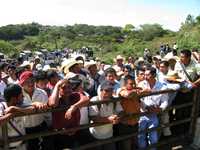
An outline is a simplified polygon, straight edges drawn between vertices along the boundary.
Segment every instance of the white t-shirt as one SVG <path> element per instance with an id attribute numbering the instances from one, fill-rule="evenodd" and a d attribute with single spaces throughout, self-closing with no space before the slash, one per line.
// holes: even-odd
<path id="1" fill-rule="evenodd" d="M 30 105 L 34 102 L 48 103 L 46 102 L 48 102 L 48 98 L 47 94 L 44 90 L 37 88 L 35 88 L 32 98 L 24 91 L 23 92 L 24 100 L 24 104 L 29 105 Z M 40 125 L 44 120 L 45 122 L 45 114 L 38 114 L 36 115 L 32 115 L 24 117 L 25 127 L 29 128 L 30 127 L 34 127 Z"/>
<path id="2" fill-rule="evenodd" d="M 122 111 L 122 108 L 119 102 L 117 102 L 115 107 L 114 109 L 114 104 L 112 103 L 107 104 L 103 104 L 99 107 L 97 107 L 97 105 L 90 106 L 89 109 L 89 115 L 92 116 L 97 116 L 99 115 L 101 117 L 107 117 L 117 113 L 118 112 Z M 107 139 L 113 136 L 113 125 L 111 124 L 105 124 L 105 125 L 94 127 L 89 128 L 91 134 L 97 139 Z M 98 101 L 101 99 L 97 96 L 91 99 L 91 101 Z"/>
<path id="3" fill-rule="evenodd" d="M 17 80 L 13 80 L 10 76 L 8 79 L 8 84 L 18 84 L 19 81 Z"/>

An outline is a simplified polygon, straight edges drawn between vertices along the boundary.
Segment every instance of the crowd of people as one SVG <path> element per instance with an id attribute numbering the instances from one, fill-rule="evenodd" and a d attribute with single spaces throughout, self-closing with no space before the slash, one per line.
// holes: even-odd
<path id="1" fill-rule="evenodd" d="M 107 140 L 113 137 L 125 135 L 136 132 L 140 132 L 136 137 L 113 143 L 105 144 L 94 148 L 100 150 L 129 150 L 145 148 L 149 145 L 155 144 L 162 138 L 185 133 L 189 130 L 189 123 L 179 125 L 174 127 L 166 127 L 160 133 L 156 130 L 150 131 L 148 134 L 142 131 L 153 128 L 179 120 L 190 117 L 192 107 L 179 109 L 175 111 L 164 112 L 168 107 L 192 101 L 192 96 L 194 89 L 200 85 L 200 56 L 197 50 L 193 51 L 186 49 L 180 50 L 179 56 L 169 52 L 165 54 L 162 53 L 152 56 L 149 50 L 145 48 L 144 57 L 135 58 L 131 56 L 126 59 L 120 55 L 117 55 L 112 64 L 107 64 L 99 59 L 87 61 L 81 56 L 74 58 L 63 59 L 59 66 L 53 68 L 42 64 L 40 58 L 36 57 L 31 63 L 10 62 L 0 62 L 0 126 L 7 122 L 9 137 L 20 136 L 33 133 L 37 133 L 54 129 L 67 129 L 90 123 L 105 123 L 102 125 L 94 126 L 87 129 L 79 130 L 75 129 L 65 133 L 31 139 L 26 141 L 13 142 L 9 144 L 9 149 L 24 150 L 47 150 L 60 150 L 66 148 L 73 148 L 96 141 Z M 15 115 L 23 113 L 27 114 L 33 112 L 63 106 L 68 110 L 57 111 L 32 115 L 28 115 L 24 117 L 14 117 Z M 177 92 L 146 96 L 141 98 L 139 97 L 143 94 L 149 94 L 154 91 L 166 90 L 171 88 Z M 88 106 L 89 102 L 114 100 L 120 97 L 121 100 L 113 103 Z M 138 114 L 142 112 L 148 112 L 149 114 L 136 117 L 127 114 Z M 0 139 L 2 139 L 2 130 L 0 130 Z M 0 149 L 4 149 L 2 144 Z M 156 148 L 151 149 L 156 150 Z"/>

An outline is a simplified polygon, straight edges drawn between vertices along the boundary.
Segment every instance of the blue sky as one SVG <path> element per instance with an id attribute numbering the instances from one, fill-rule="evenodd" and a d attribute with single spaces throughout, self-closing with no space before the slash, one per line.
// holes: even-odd
<path id="1" fill-rule="evenodd" d="M 200 15 L 200 0 L 1 0 L 0 19 L 0 26 L 11 24 L 15 24 L 37 22 L 44 25 L 65 25 L 67 24 L 72 25 L 76 23 L 82 23 L 94 25 L 103 25 L 124 26 L 127 24 L 132 24 L 137 27 L 142 24 L 148 23 L 150 24 L 155 23 L 159 23 L 165 28 L 170 29 L 176 31 L 180 28 L 181 22 L 184 22 L 187 15 L 191 14 L 194 16 Z"/>
<path id="2" fill-rule="evenodd" d="M 140 13 L 144 14 L 143 18 L 141 22 L 146 23 L 153 23 L 156 21 L 161 24 L 165 27 L 173 30 L 177 30 L 180 28 L 181 22 L 184 22 L 188 14 L 190 14 L 194 16 L 195 17 L 199 15 L 200 15 L 200 0 L 128 0 L 129 4 L 134 8 L 134 7 L 139 8 L 135 10 L 135 13 Z M 154 19 L 149 20 L 153 15 L 154 17 Z"/>

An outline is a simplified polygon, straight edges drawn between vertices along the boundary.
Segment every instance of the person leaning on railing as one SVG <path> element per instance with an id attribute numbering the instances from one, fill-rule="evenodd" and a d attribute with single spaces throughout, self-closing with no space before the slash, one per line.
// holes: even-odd
<path id="1" fill-rule="evenodd" d="M 140 113 L 140 101 L 139 96 L 137 93 L 142 90 L 141 88 L 137 88 L 135 82 L 136 81 L 132 78 L 133 77 L 129 75 L 124 78 L 124 85 L 123 87 L 119 89 L 119 95 L 122 98 L 121 103 L 123 110 L 126 114 L 131 114 L 136 113 L 136 114 Z M 121 122 L 119 133 L 120 137 L 122 135 L 125 135 L 139 131 L 138 130 L 138 117 L 136 116 L 130 116 L 126 115 L 128 116 L 124 116 L 124 118 Z M 119 142 L 119 149 L 127 150 L 131 150 L 135 149 L 135 144 L 137 143 L 133 140 L 137 138 L 130 138 L 130 139 L 123 141 Z M 132 146 L 133 144 L 134 146 Z"/>
<path id="2" fill-rule="evenodd" d="M 67 108 L 68 107 L 67 111 L 63 111 L 55 112 L 52 113 L 52 118 L 53 128 L 56 129 L 61 129 L 65 128 L 66 129 L 75 127 L 79 126 L 80 122 L 80 108 L 87 105 L 90 101 L 87 99 L 81 99 L 80 94 L 72 91 L 72 86 L 68 79 L 63 79 L 58 82 L 55 86 L 51 95 L 49 98 L 48 104 L 50 107 L 54 107 L 63 106 Z M 60 150 L 64 148 L 72 148 L 76 146 L 77 142 L 75 138 L 76 132 L 74 129 L 73 131 L 71 131 L 61 135 L 62 134 L 55 135 L 54 142 L 55 146 L 54 150 Z"/>
<path id="3" fill-rule="evenodd" d="M 28 113 L 32 112 L 41 108 L 40 105 L 25 106 L 23 102 L 23 98 L 22 89 L 19 85 L 15 84 L 11 84 L 9 85 L 8 85 L 4 92 L 4 95 L 5 101 L 3 100 L 0 101 L 0 126 L 1 128 L 4 123 L 7 123 L 8 127 L 8 136 L 11 137 L 20 136 L 25 135 L 25 129 L 23 117 L 18 117 L 12 118 L 17 114 Z M 23 141 L 16 141 L 18 142 L 13 142 L 9 144 L 9 149 L 21 150 L 25 150 L 26 149 L 25 145 Z M 0 129 L 0 139 L 2 139 L 2 129 Z M 0 150 L 4 148 L 1 145 Z"/>
<path id="4" fill-rule="evenodd" d="M 156 113 L 160 112 L 166 109 L 168 105 L 168 98 L 169 100 L 168 94 L 161 94 L 157 95 L 147 96 L 140 99 L 141 101 L 141 112 L 148 112 L 152 114 L 148 115 L 144 115 L 140 116 L 139 121 L 139 132 L 141 132 L 143 133 L 139 133 L 138 136 L 138 147 L 141 148 L 146 148 L 149 143 L 149 145 L 156 144 L 158 141 L 158 134 L 156 130 L 150 131 L 147 137 L 147 134 L 142 132 L 147 129 L 151 129 L 155 127 L 158 127 L 159 123 L 158 117 Z M 139 83 L 138 86 L 142 88 L 144 90 L 152 92 L 153 91 L 157 91 L 166 89 L 166 87 L 160 82 L 156 80 L 156 69 L 152 67 L 147 67 L 145 73 L 145 80 Z M 151 150 L 156 150 L 156 148 L 152 148 Z"/>
<path id="5" fill-rule="evenodd" d="M 25 104 L 30 105 L 34 104 L 36 105 L 40 105 L 41 107 L 41 109 L 43 109 L 47 108 L 48 97 L 45 91 L 35 87 L 35 80 L 31 71 L 24 71 L 20 76 L 19 80 L 19 84 L 20 84 L 23 90 L 24 102 Z M 24 118 L 26 130 L 26 134 L 30 134 L 39 132 L 44 131 L 48 129 L 47 120 L 45 119 L 49 116 L 46 114 L 37 114 L 35 115 L 25 116 Z M 46 137 L 41 137 L 43 138 L 37 138 L 31 139 L 27 141 L 27 150 L 37 150 L 41 148 L 43 150 L 43 149 L 47 149 L 49 150 L 49 148 L 48 146 L 52 143 L 50 142 L 49 144 L 49 140 L 46 140 Z"/>
<path id="6" fill-rule="evenodd" d="M 178 92 L 176 97 L 172 104 L 173 105 L 178 105 L 190 102 L 192 102 L 192 99 L 194 91 L 193 89 L 196 88 L 200 87 L 200 68 L 199 64 L 194 61 L 191 56 L 192 55 L 191 51 L 187 49 L 183 49 L 180 53 L 180 61 L 178 61 L 177 60 L 174 71 L 179 74 L 177 75 L 182 79 L 186 81 L 184 85 L 184 90 Z M 192 108 L 190 107 L 186 107 L 188 108 L 181 108 L 176 110 L 175 115 L 174 117 L 176 121 L 188 118 L 190 117 L 192 112 Z M 175 134 L 183 134 L 188 132 L 189 128 L 189 123 L 185 123 L 180 125 L 174 126 L 173 130 Z"/>
<path id="7" fill-rule="evenodd" d="M 118 115 L 118 113 L 122 111 L 122 108 L 119 102 L 115 103 L 111 103 L 107 104 L 95 105 L 89 107 L 89 115 L 92 123 L 107 123 L 107 124 L 99 126 L 92 127 L 88 130 L 90 130 L 90 132 L 95 139 L 101 140 L 110 139 L 113 135 L 113 126 L 114 124 L 118 124 L 120 120 L 120 118 Z M 109 100 L 113 98 L 113 92 L 114 90 L 113 83 L 110 81 L 105 80 L 100 86 L 100 91 L 99 96 L 96 96 L 91 99 L 91 102 L 100 101 L 105 101 Z M 116 147 L 115 143 L 109 143 L 95 148 L 95 149 L 100 150 L 106 150 L 110 149 L 114 150 L 117 148 Z"/>

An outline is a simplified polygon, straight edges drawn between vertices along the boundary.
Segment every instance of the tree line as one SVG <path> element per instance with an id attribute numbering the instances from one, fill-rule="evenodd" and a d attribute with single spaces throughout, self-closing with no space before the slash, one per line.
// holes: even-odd
<path id="1" fill-rule="evenodd" d="M 25 49 L 36 50 L 45 48 L 49 50 L 58 49 L 62 49 L 66 47 L 75 49 L 84 46 L 89 46 L 93 48 L 96 53 L 96 55 L 100 55 L 105 52 L 107 53 L 109 58 L 109 53 L 122 53 L 126 55 L 135 54 L 140 54 L 145 47 L 148 47 L 154 51 L 159 47 L 159 44 L 177 42 L 180 47 L 192 48 L 193 47 L 200 47 L 199 45 L 200 33 L 199 35 L 200 27 L 200 15 L 195 18 L 191 15 L 188 15 L 185 21 L 183 22 L 179 31 L 175 32 L 165 29 L 159 24 L 144 24 L 137 27 L 131 24 L 124 25 L 126 27 L 106 26 L 97 26 L 84 24 L 80 24 L 61 26 L 45 26 L 34 22 L 29 24 L 25 24 L 9 25 L 0 27 L 0 51 L 6 53 L 15 53 L 21 50 Z"/>

